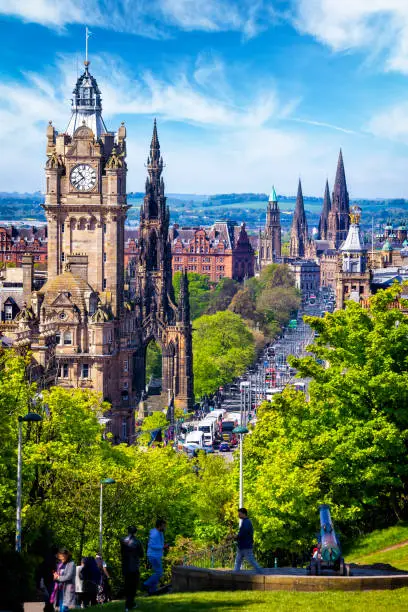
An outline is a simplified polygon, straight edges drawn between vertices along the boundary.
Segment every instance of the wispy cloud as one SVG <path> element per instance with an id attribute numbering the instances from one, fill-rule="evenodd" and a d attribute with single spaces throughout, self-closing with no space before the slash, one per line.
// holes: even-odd
<path id="1" fill-rule="evenodd" d="M 385 70 L 408 73 L 408 2 L 403 0 L 294 0 L 294 10 L 293 19 L 296 26 L 300 31 L 311 35 L 335 51 L 363 50 L 368 54 L 376 57 L 380 56 L 384 57 L 382 64 Z"/>
<path id="2" fill-rule="evenodd" d="M 378 137 L 408 144 L 408 102 L 403 101 L 383 109 L 372 116 L 366 127 L 367 131 Z"/>
<path id="3" fill-rule="evenodd" d="M 60 3 L 53 0 L 0 0 L 0 13 L 19 18 L 27 22 L 37 23 L 52 28 L 61 29 L 70 24 L 83 24 L 156 38 L 168 36 L 172 27 L 188 31 L 200 30 L 210 32 L 233 31 L 241 32 L 244 38 L 252 38 L 276 19 L 276 14 L 268 0 L 214 0 L 115 0 L 66 0 Z"/>
<path id="4" fill-rule="evenodd" d="M 349 129 L 328 123 L 315 120 L 311 120 L 291 117 L 291 121 L 319 127 L 328 128 L 328 129 L 338 131 L 349 134 L 355 134 L 358 133 L 354 130 Z"/>

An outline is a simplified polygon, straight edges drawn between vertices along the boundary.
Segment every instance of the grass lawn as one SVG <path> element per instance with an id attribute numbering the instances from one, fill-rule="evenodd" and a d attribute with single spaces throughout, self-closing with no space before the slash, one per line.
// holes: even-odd
<path id="1" fill-rule="evenodd" d="M 408 570 L 408 525 L 403 522 L 397 525 L 383 530 L 377 530 L 368 535 L 358 539 L 350 550 L 345 553 L 346 561 L 362 564 L 383 563 L 387 563 L 399 569 Z M 389 550 L 384 550 L 390 547 L 400 545 L 400 547 Z"/>
<path id="2" fill-rule="evenodd" d="M 320 610 L 334 612 L 365 612 L 371 610 L 378 612 L 399 612 L 408 611 L 408 588 L 391 591 L 341 592 L 316 592 L 310 593 L 288 592 L 253 592 L 249 591 L 231 592 L 205 592 L 172 594 L 149 598 L 137 598 L 138 610 L 142 611 L 157 612 L 169 611 L 176 612 L 230 612 L 234 611 L 241 612 L 316 612 Z M 124 612 L 124 602 L 104 605 L 105 612 Z"/>

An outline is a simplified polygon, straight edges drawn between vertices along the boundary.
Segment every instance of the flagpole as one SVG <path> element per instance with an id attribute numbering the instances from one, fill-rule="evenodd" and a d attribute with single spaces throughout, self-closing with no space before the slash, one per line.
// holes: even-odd
<path id="1" fill-rule="evenodd" d="M 86 27 L 86 45 L 85 60 L 86 64 L 88 61 L 88 37 L 89 39 L 88 27 Z"/>

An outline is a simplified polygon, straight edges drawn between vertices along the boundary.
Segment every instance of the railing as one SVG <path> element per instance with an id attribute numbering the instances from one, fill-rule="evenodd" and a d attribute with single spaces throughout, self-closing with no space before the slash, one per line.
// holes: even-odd
<path id="1" fill-rule="evenodd" d="M 207 548 L 184 556 L 183 560 L 181 565 L 186 566 L 209 569 L 226 569 L 233 570 L 234 568 L 236 552 L 236 545 L 231 543 L 221 546 Z M 242 569 L 250 569 L 250 567 L 245 560 L 242 565 Z"/>

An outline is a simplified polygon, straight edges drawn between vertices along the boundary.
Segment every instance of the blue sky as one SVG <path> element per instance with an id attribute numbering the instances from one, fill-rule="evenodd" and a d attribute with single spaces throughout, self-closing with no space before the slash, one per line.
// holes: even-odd
<path id="1" fill-rule="evenodd" d="M 408 0 L 117 0 L 113 2 L 106 0 L 0 0 L 0 21 L 2 48 L 0 59 L 0 145 L 2 153 L 0 191 L 32 191 L 44 188 L 45 128 L 49 119 L 63 132 L 70 117 L 70 96 L 84 56 L 84 26 L 91 28 L 90 48 L 91 70 L 102 90 L 105 122 L 113 130 L 124 120 L 128 130 L 128 190 L 143 190 L 145 174 L 144 163 L 148 150 L 153 117 L 157 116 L 161 145 L 166 164 L 165 177 L 168 193 L 268 192 L 274 183 L 279 194 L 294 194 L 300 175 L 306 195 L 322 195 L 327 176 L 332 186 L 340 146 L 343 150 L 350 197 L 408 197 Z"/>

